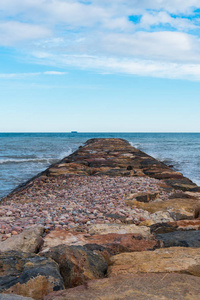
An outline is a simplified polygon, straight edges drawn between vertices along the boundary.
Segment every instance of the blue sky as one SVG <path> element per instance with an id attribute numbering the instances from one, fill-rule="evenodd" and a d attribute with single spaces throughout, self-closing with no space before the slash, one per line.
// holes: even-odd
<path id="1" fill-rule="evenodd" d="M 0 0 L 0 132 L 67 132 L 74 130 L 85 132 L 200 132 L 200 2 L 196 0 L 133 0 L 129 1 L 117 0 L 110 1 L 100 0 L 83 1 L 68 0 Z"/>

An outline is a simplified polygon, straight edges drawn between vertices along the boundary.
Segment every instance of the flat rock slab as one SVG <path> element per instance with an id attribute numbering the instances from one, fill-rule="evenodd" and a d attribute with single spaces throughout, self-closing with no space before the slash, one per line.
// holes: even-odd
<path id="1" fill-rule="evenodd" d="M 44 231 L 44 226 L 40 225 L 35 225 L 37 226 L 33 226 L 30 228 L 25 230 L 21 233 L 17 235 L 14 235 L 8 239 L 4 241 L 0 241 L 0 252 L 11 251 L 11 250 L 15 251 L 19 251 L 31 253 L 35 253 L 38 252 L 43 242 L 42 237 L 42 235 Z"/>
<path id="2" fill-rule="evenodd" d="M 123 252 L 142 251 L 150 249 L 153 249 L 156 244 L 156 241 L 153 236 L 150 238 L 145 238 L 140 234 L 134 234 L 130 233 L 124 234 L 112 233 L 97 235 L 91 235 L 82 233 L 74 232 L 70 232 L 62 230 L 58 231 L 53 231 L 46 235 L 44 239 L 44 245 L 42 249 L 41 253 L 48 251 L 52 247 L 60 245 L 65 245 L 69 246 L 74 245 L 101 245 L 108 253 L 113 255 L 118 254 Z"/>
<path id="3" fill-rule="evenodd" d="M 132 233 L 133 234 L 139 234 L 144 237 L 149 238 L 153 237 L 152 236 L 150 233 L 150 228 L 149 228 L 145 226 L 139 226 L 132 224 L 128 225 L 122 224 L 94 224 L 96 225 L 91 225 L 88 230 L 89 233 L 92 234 L 107 234 L 111 233 L 124 234 Z"/>
<path id="4" fill-rule="evenodd" d="M 177 231 L 161 234 L 156 235 L 156 239 L 161 242 L 162 242 L 162 247 L 200 247 L 200 230 L 194 230 L 196 231 L 191 230 L 193 231 Z"/>
<path id="5" fill-rule="evenodd" d="M 117 276 L 123 274 L 149 273 L 179 272 L 183 272 L 194 275 L 200 276 L 200 248 L 195 248 L 174 247 L 170 248 L 164 248 L 153 251 L 136 252 L 119 254 L 111 257 L 111 265 L 108 269 L 108 275 L 112 277 L 113 276 Z"/>
<path id="6" fill-rule="evenodd" d="M 36 300 L 41 300 L 43 296 L 51 292 L 59 290 L 64 289 L 63 281 L 59 272 L 57 263 L 50 259 L 33 254 L 26 253 L 14 251 L 8 251 L 0 254 L 0 292 L 11 294 L 11 293 L 33 298 Z"/>
<path id="7" fill-rule="evenodd" d="M 65 287 L 68 288 L 77 286 L 82 284 L 92 279 L 98 278 L 102 278 L 106 275 L 108 265 L 104 257 L 100 254 L 96 254 L 84 247 L 80 246 L 69 246 L 61 245 L 56 247 L 52 248 L 47 252 L 44 253 L 45 257 L 50 258 L 57 262 L 59 266 L 60 272 L 63 278 Z"/>
<path id="8" fill-rule="evenodd" d="M 154 201 L 147 203 L 140 202 L 135 200 L 128 200 L 124 202 L 131 207 L 135 207 L 149 211 L 150 213 L 154 213 L 160 211 L 164 212 L 168 212 L 174 220 L 189 219 L 193 219 L 194 217 L 195 211 L 197 207 L 200 207 L 200 200 L 191 198 L 191 199 L 180 198 L 177 198 L 173 199 L 169 199 L 162 201 Z"/>
<path id="9" fill-rule="evenodd" d="M 44 300 L 74 300 L 78 299 L 83 300 L 117 300 L 121 299 L 128 300 L 166 300 L 189 300 L 187 299 L 194 300 L 199 299 L 200 289 L 200 278 L 194 276 L 182 274 L 166 273 L 158 274 L 152 273 L 150 274 L 131 275 L 125 276 L 127 275 L 97 280 L 91 280 L 87 285 L 53 293 L 45 297 Z"/>

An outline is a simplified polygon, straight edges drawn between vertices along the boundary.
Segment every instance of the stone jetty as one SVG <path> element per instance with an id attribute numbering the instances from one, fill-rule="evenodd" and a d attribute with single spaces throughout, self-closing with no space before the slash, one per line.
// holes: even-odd
<path id="1" fill-rule="evenodd" d="M 123 139 L 93 139 L 88 141 L 74 153 L 51 166 L 46 170 L 20 186 L 1 201 L 0 210 L 0 299 L 33 299 L 37 300 L 94 299 L 198 299 L 200 292 L 200 188 L 190 180 L 168 166 L 135 148 Z"/>

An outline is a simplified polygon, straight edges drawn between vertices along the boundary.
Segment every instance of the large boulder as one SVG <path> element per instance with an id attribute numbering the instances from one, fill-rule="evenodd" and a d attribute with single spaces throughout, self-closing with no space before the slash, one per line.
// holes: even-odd
<path id="1" fill-rule="evenodd" d="M 82 284 L 92 279 L 98 278 L 102 278 L 106 275 L 108 265 L 104 257 L 100 253 L 96 254 L 84 247 L 80 246 L 69 246 L 62 245 L 52 248 L 47 252 L 44 253 L 45 257 L 51 258 L 58 263 L 60 272 L 63 278 L 65 287 L 68 288 L 77 286 Z"/>
<path id="2" fill-rule="evenodd" d="M 170 248 L 164 248 L 153 251 L 136 252 L 119 254 L 111 257 L 111 265 L 108 269 L 108 276 L 117 276 L 123 274 L 150 273 L 183 272 L 198 276 L 200 276 L 200 267 L 199 269 L 200 261 L 200 248 L 195 248 L 174 247 Z"/>
<path id="3" fill-rule="evenodd" d="M 193 230 L 191 231 L 177 231 L 166 233 L 156 235 L 156 239 L 162 243 L 160 244 L 164 247 L 179 247 L 177 246 L 184 247 L 200 247 L 200 230 Z"/>
<path id="4" fill-rule="evenodd" d="M 64 287 L 63 281 L 61 276 L 59 272 L 57 263 L 50 259 L 33 254 L 26 253 L 14 251 L 9 251 L 0 254 L 0 293 L 11 293 L 33 298 L 36 300 L 41 300 L 43 296 L 51 292 L 63 289 Z"/>
<path id="5" fill-rule="evenodd" d="M 126 275 L 103 279 L 89 281 L 87 285 L 84 285 L 74 288 L 49 294 L 43 300 L 78 300 L 76 299 L 85 300 L 119 300 L 117 299 L 132 300 L 170 300 L 199 299 L 200 289 L 200 278 L 186 274 L 166 273 L 158 274 L 153 273 L 149 274 L 136 274 Z"/>
<path id="6" fill-rule="evenodd" d="M 87 242 L 86 247 L 90 245 L 100 245 L 104 247 L 108 252 L 108 253 L 112 255 L 124 252 L 141 251 L 150 250 L 154 249 L 154 248 L 157 243 L 157 241 L 152 237 L 151 239 L 145 238 L 142 235 L 138 234 L 132 234 L 130 233 L 126 234 L 108 233 L 110 234 L 99 235 L 95 235 L 89 236 L 86 240 Z"/>
<path id="7" fill-rule="evenodd" d="M 17 235 L 13 235 L 13 236 L 4 241 L 0 241 L 0 250 L 1 252 L 10 251 L 19 251 L 31 253 L 35 253 L 38 252 L 41 246 L 43 241 L 42 239 L 42 235 L 44 231 L 44 226 L 40 225 L 36 225 L 24 230 L 23 232 Z"/>
<path id="8" fill-rule="evenodd" d="M 74 245 L 74 246 L 81 245 L 88 245 L 88 247 L 92 248 L 91 244 L 92 245 L 101 245 L 108 253 L 114 255 L 123 252 L 142 251 L 150 249 L 153 249 L 156 244 L 156 241 L 154 237 L 150 238 L 143 237 L 142 235 L 138 234 L 129 233 L 125 234 L 112 233 L 97 235 L 91 235 L 82 233 L 65 231 L 64 229 L 59 231 L 55 230 L 46 235 L 44 239 L 44 244 L 41 253 L 48 251 L 52 247 L 60 245 L 65 245 L 69 246 Z M 97 250 L 94 246 L 93 248 Z"/>

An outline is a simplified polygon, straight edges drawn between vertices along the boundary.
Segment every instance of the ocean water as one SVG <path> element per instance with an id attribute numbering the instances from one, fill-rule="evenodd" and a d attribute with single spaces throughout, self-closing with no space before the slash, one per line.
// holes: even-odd
<path id="1" fill-rule="evenodd" d="M 20 184 L 26 181 L 40 172 L 44 170 L 51 164 L 69 155 L 90 138 L 122 138 L 128 140 L 132 145 L 168 165 L 173 165 L 174 169 L 179 171 L 185 176 L 189 178 L 200 186 L 200 133 L 0 133 L 0 198 L 5 196 Z"/>

